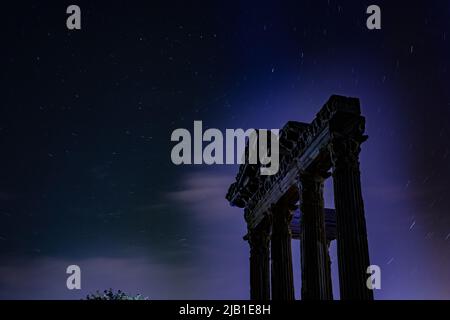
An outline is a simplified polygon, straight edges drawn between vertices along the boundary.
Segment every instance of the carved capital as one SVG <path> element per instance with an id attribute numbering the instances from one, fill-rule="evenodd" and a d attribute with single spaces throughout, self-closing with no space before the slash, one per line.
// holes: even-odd
<path id="1" fill-rule="evenodd" d="M 304 172 L 299 174 L 298 181 L 298 186 L 300 193 L 301 200 L 300 202 L 302 206 L 303 203 L 322 202 L 323 200 L 323 186 L 325 178 L 330 175 L 325 172 Z"/>
<path id="2" fill-rule="evenodd" d="M 358 168 L 359 164 L 360 142 L 350 137 L 343 137 L 335 135 L 332 140 L 329 146 L 330 155 L 334 170 L 339 170 L 340 168 L 349 166 L 353 168 Z"/>
<path id="3" fill-rule="evenodd" d="M 360 145 L 369 137 L 363 134 L 365 129 L 365 119 L 362 117 L 341 117 L 336 117 L 331 124 L 331 136 L 330 143 L 328 146 L 329 151 L 334 170 L 335 171 L 341 168 L 348 168 L 359 169 L 359 155 L 361 150 Z"/>
<path id="4" fill-rule="evenodd" d="M 248 241 L 250 245 L 251 252 L 254 254 L 259 254 L 264 253 L 268 250 L 270 241 L 271 226 L 271 222 L 268 216 L 259 223 L 257 227 L 248 231 Z"/>

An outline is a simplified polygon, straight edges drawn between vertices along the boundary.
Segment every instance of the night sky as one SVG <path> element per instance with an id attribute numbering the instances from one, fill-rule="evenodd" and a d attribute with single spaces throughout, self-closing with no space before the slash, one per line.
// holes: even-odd
<path id="1" fill-rule="evenodd" d="M 180 127 L 193 131 L 193 120 L 202 120 L 205 128 L 281 128 L 288 120 L 309 122 L 332 94 L 358 97 L 367 123 L 368 141 L 362 146 L 361 167 L 371 261 L 382 268 L 382 289 L 375 292 L 376 299 L 450 299 L 450 165 L 450 78 L 450 3 L 442 1 L 370 1 L 309 0 L 288 2 L 274 1 L 169 2 L 143 1 L 16 1 L 2 4 L 0 65 L 0 299 L 78 299 L 93 291 L 113 288 L 155 299 L 248 299 L 248 244 L 242 240 L 246 227 L 241 209 L 230 207 L 224 197 L 237 172 L 239 166 L 174 166 L 170 159 L 172 131 Z M 66 7 L 77 3 L 82 9 L 82 30 L 69 32 L 66 27 Z M 366 28 L 366 7 L 377 3 L 382 9 L 382 30 L 371 31 Z M 75 263 L 82 269 L 82 291 L 66 289 L 66 268 Z M 299 242 L 293 241 L 296 298 L 300 295 Z M 333 207 L 331 180 L 326 182 L 326 207 Z M 332 245 L 333 281 L 337 282 L 336 245 Z"/>

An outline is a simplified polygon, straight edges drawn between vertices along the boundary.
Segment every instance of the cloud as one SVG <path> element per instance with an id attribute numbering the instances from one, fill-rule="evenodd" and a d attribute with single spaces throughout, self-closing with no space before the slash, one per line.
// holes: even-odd
<path id="1" fill-rule="evenodd" d="M 232 177 L 227 175 L 200 173 L 193 173 L 195 174 L 188 175 L 183 184 L 182 190 L 168 193 L 169 199 L 186 203 L 194 203 L 207 200 L 212 198 L 216 199 L 219 198 L 223 201 L 225 201 L 225 195 L 229 185 L 233 182 Z"/>
<path id="2" fill-rule="evenodd" d="M 234 176 L 225 174 L 214 174 L 206 172 L 197 172 L 192 174 L 187 175 L 184 179 L 180 190 L 167 193 L 166 196 L 169 200 L 174 201 L 181 205 L 186 206 L 192 211 L 203 216 L 212 218 L 217 217 L 225 217 L 233 213 L 233 209 L 225 198 L 225 196 L 230 185 L 234 180 Z"/>

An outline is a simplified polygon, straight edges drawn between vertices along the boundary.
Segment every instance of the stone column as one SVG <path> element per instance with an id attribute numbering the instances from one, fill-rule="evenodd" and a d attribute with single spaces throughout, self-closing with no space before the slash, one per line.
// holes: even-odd
<path id="1" fill-rule="evenodd" d="M 368 138 L 362 135 L 364 128 L 364 117 L 352 117 L 347 115 L 338 117 L 329 123 L 332 134 L 331 143 L 329 147 L 333 166 L 333 173 L 334 193 L 337 223 L 337 246 L 340 286 L 340 298 L 347 300 L 373 300 L 373 292 L 366 285 L 366 281 L 369 276 L 366 272 L 370 264 L 369 259 L 368 245 L 363 201 L 361 191 L 359 162 L 360 144 Z"/>
<path id="2" fill-rule="evenodd" d="M 248 239 L 250 246 L 250 300 L 270 300 L 270 257 L 269 253 L 270 231 L 270 222 L 267 216 L 256 228 L 249 230 Z"/>
<path id="3" fill-rule="evenodd" d="M 280 204 L 271 208 L 272 221 L 271 250 L 271 257 L 272 267 L 271 271 L 272 281 L 272 300 L 295 300 L 294 292 L 292 260 L 291 243 L 292 236 L 291 235 L 290 224 L 292 217 L 292 213 L 287 206 Z"/>
<path id="4" fill-rule="evenodd" d="M 299 178 L 301 221 L 301 234 L 300 238 L 301 254 L 301 258 L 302 300 L 333 300 L 332 291 L 330 261 L 326 238 L 324 218 L 324 209 L 323 190 L 324 176 L 317 173 L 302 173 Z"/>

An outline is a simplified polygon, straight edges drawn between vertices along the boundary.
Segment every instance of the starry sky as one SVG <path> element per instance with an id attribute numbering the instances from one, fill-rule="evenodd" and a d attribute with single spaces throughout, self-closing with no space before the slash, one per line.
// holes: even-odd
<path id="1" fill-rule="evenodd" d="M 241 238 L 247 231 L 242 210 L 230 207 L 224 197 L 238 170 L 238 166 L 174 166 L 170 159 L 172 131 L 178 128 L 193 130 L 193 120 L 202 120 L 205 128 L 280 128 L 289 120 L 309 122 L 331 94 L 359 97 L 367 122 L 368 141 L 362 146 L 361 167 L 371 261 L 382 268 L 382 289 L 375 292 L 376 299 L 450 299 L 450 217 L 447 200 L 450 196 L 449 142 L 450 126 L 449 58 L 450 54 L 450 5 L 444 1 L 372 1 L 304 0 L 300 1 L 210 1 L 206 2 L 106 1 L 18 1 L 2 4 L 0 65 L 0 147 L 0 299 L 79 299 L 92 292 L 112 288 L 157 299 L 248 299 L 248 245 Z M 66 27 L 66 7 L 78 3 L 82 13 L 82 30 L 69 32 Z M 366 7 L 377 3 L 382 9 L 382 30 L 370 31 L 366 28 Z M 75 263 L 82 269 L 82 289 L 70 291 L 66 288 L 66 268 Z M 292 241 L 296 296 L 300 295 L 299 242 Z M 334 293 L 338 299 L 336 248 L 332 245 Z M 331 180 L 325 186 L 326 207 L 334 207 Z"/>

